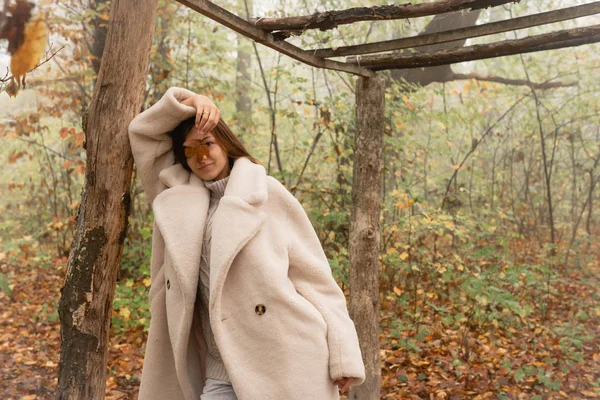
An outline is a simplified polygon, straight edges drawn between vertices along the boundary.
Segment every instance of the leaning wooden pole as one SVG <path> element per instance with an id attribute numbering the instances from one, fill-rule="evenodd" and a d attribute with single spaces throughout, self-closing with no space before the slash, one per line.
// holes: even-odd
<path id="1" fill-rule="evenodd" d="M 155 21 L 158 0 L 147 0 L 141 8 L 137 2 L 124 0 L 112 0 L 107 39 L 93 96 L 84 125 L 86 137 L 87 168 L 76 230 L 72 245 L 59 307 L 61 326 L 61 351 L 56 399 L 104 399 L 107 364 L 107 349 L 113 298 L 126 230 L 130 200 L 130 186 L 133 162 L 127 131 L 128 124 L 140 110 Z"/>
<path id="2" fill-rule="evenodd" d="M 380 245 L 380 223 L 381 181 L 380 177 L 384 130 L 384 103 L 385 81 L 380 78 L 358 78 L 356 90 L 356 128 L 352 193 L 352 214 L 350 228 L 349 250 L 350 264 L 350 313 L 356 325 L 366 370 L 366 380 L 362 385 L 351 389 L 348 399 L 375 400 L 380 399 L 381 381 L 378 302 L 379 292 L 379 264 L 378 260 Z"/>

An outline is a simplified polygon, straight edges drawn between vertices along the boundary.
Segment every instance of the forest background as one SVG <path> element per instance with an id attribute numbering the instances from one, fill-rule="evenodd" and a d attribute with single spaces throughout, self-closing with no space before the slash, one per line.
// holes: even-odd
<path id="1" fill-rule="evenodd" d="M 452 67 L 453 76 L 443 82 L 407 83 L 388 71 L 378 73 L 386 78 L 386 129 L 382 178 L 380 281 L 382 398 L 600 398 L 599 304 L 600 234 L 596 205 L 600 201 L 599 44 L 581 47 L 463 63 Z M 86 169 L 82 118 L 91 100 L 106 33 L 110 0 L 68 0 L 59 2 L 41 1 L 36 10 L 44 15 L 49 27 L 48 56 L 60 50 L 27 78 L 27 88 L 11 99 L 6 93 L 8 56 L 5 42 L 0 44 L 0 157 L 6 166 L 0 170 L 0 392 L 3 398 L 52 398 L 56 385 L 60 337 L 57 308 Z M 146 86 L 144 108 L 157 101 L 169 86 L 185 87 L 212 98 L 251 153 L 266 165 L 269 173 L 282 181 L 304 205 L 322 242 L 337 281 L 347 294 L 349 269 L 347 247 L 350 216 L 355 105 L 355 77 L 343 73 L 311 68 L 252 42 L 173 1 L 161 0 Z M 107 398 L 134 398 L 138 388 L 149 318 L 148 303 L 150 244 L 153 216 L 138 179 L 132 181 L 132 209 L 113 311 Z M 419 18 L 408 21 L 361 22 L 325 32 L 310 31 L 289 40 L 303 48 L 331 47 L 417 35 L 432 19 Z M 281 16 L 380 4 L 374 1 L 304 0 L 278 2 L 230 0 L 218 4 L 242 16 Z M 528 1 L 482 11 L 477 24 L 581 4 L 577 0 Z M 553 25 L 469 40 L 467 45 L 598 23 L 599 17 L 588 17 Z"/>

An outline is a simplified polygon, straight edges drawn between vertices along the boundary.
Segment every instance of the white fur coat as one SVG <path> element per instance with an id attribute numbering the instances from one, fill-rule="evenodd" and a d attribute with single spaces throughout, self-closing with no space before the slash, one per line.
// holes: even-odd
<path id="1" fill-rule="evenodd" d="M 364 382 L 365 371 L 354 323 L 349 317 L 344 295 L 332 276 L 330 266 L 310 220 L 299 202 L 278 180 L 266 174 L 264 167 L 244 157 L 235 160 L 225 192 L 214 215 L 210 273 L 210 323 L 234 389 L 240 400 L 331 400 L 339 398 L 338 387 L 332 382 L 339 377 L 355 377 L 355 385 Z M 148 199 L 152 203 L 155 219 L 152 241 L 150 304 L 151 320 L 139 396 L 139 400 L 199 400 L 203 387 L 206 349 L 199 324 L 193 313 L 196 296 L 203 231 L 209 202 L 209 192 L 201 179 L 174 162 L 171 139 L 167 134 L 183 120 L 195 115 L 195 109 L 179 103 L 195 93 L 174 86 L 154 105 L 136 117 L 128 127 L 135 163 Z"/>

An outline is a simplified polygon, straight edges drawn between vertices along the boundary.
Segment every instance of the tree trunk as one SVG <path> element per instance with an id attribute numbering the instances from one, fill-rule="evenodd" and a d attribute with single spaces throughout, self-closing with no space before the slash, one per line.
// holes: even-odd
<path id="1" fill-rule="evenodd" d="M 366 380 L 364 384 L 350 390 L 348 399 L 375 400 L 380 398 L 381 379 L 378 302 L 379 294 L 379 268 L 380 230 L 381 174 L 383 141 L 385 125 L 384 120 L 384 104 L 385 82 L 379 78 L 359 78 L 356 87 L 356 130 L 353 174 L 352 197 L 353 202 L 349 244 L 350 272 L 350 313 L 356 325 L 366 370 Z"/>
<path id="2" fill-rule="evenodd" d="M 586 221 L 586 230 L 587 234 L 591 237 L 592 235 L 591 226 L 592 218 L 593 204 L 594 184 L 595 178 L 594 180 L 593 170 L 590 170 L 589 174 L 590 176 L 590 186 L 588 194 L 588 213 Z"/>
<path id="3" fill-rule="evenodd" d="M 172 37 L 174 36 L 173 31 L 173 24 L 177 14 L 177 3 L 173 2 L 161 2 L 158 7 L 155 31 L 155 48 L 151 54 L 149 70 L 150 74 L 150 96 L 145 96 L 150 98 L 151 105 L 156 103 L 162 96 L 170 86 L 170 81 L 169 77 L 175 66 L 172 61 L 171 52 L 173 48 Z"/>
<path id="4" fill-rule="evenodd" d="M 355 146 L 354 171 L 352 191 L 353 197 L 353 206 L 357 213 L 351 220 L 349 253 L 351 265 L 350 270 L 350 311 L 356 323 L 367 374 L 367 379 L 364 384 L 350 391 L 348 399 L 374 400 L 380 398 L 381 378 L 381 371 L 379 355 L 379 320 L 378 309 L 379 287 L 379 270 L 378 259 L 380 243 L 379 221 L 381 196 L 379 179 L 372 179 L 379 176 L 384 132 L 384 87 L 379 88 L 374 79 L 359 78 L 356 91 L 357 111 L 357 133 Z M 405 80 L 410 84 L 418 84 L 425 86 L 433 82 L 444 82 L 453 80 L 455 75 L 449 64 L 444 66 L 390 71 L 390 79 L 385 82 L 388 87 L 395 81 Z M 428 34 L 475 25 L 481 10 L 476 10 L 465 13 L 458 12 L 436 15 L 420 34 Z M 464 46 L 466 39 L 442 44 L 419 47 L 416 52 L 427 52 Z M 365 141 L 371 146 L 367 148 Z"/>
<path id="5" fill-rule="evenodd" d="M 106 40 L 108 21 L 103 17 L 106 13 L 106 8 L 110 7 L 110 3 L 105 0 L 97 0 L 89 2 L 89 8 L 94 11 L 96 11 L 96 15 L 92 20 L 90 24 L 93 30 L 93 35 L 88 47 L 92 56 L 91 61 L 93 69 L 97 76 L 100 69 L 101 61 L 105 46 Z"/>
<path id="6" fill-rule="evenodd" d="M 87 167 L 76 231 L 67 265 L 66 277 L 59 306 L 61 326 L 61 351 L 56 399 L 104 399 L 105 390 L 107 348 L 114 292 L 125 237 L 130 200 L 129 194 L 133 162 L 127 132 L 128 125 L 140 108 L 156 14 L 157 0 L 148 0 L 142 8 L 132 1 L 113 0 L 106 44 L 87 120 L 84 124 L 86 135 Z"/>
<path id="7" fill-rule="evenodd" d="M 251 46 L 248 39 L 239 34 L 237 37 L 237 51 L 238 55 L 237 60 L 236 89 L 236 119 L 240 128 L 238 133 L 248 132 L 252 122 L 252 102 L 249 94 L 250 90 L 251 70 Z M 253 9 L 253 0 L 239 0 L 239 5 L 248 20 Z"/>

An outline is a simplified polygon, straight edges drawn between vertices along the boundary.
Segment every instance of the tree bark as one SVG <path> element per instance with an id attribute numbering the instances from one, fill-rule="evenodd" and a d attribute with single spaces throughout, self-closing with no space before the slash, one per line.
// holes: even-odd
<path id="1" fill-rule="evenodd" d="M 375 400 L 380 398 L 381 379 L 378 302 L 379 294 L 379 278 L 380 220 L 382 150 L 385 125 L 384 114 L 384 102 L 385 84 L 382 78 L 359 78 L 356 87 L 356 127 L 355 148 L 353 172 L 352 199 L 353 203 L 349 238 L 350 278 L 350 313 L 356 325 L 366 370 L 366 379 L 364 384 L 350 390 L 348 399 Z"/>
<path id="2" fill-rule="evenodd" d="M 106 44 L 87 120 L 84 124 L 86 135 L 87 167 L 76 231 L 67 265 L 66 277 L 59 306 L 61 326 L 61 351 L 56 399 L 104 399 L 105 390 L 107 348 L 114 292 L 125 237 L 130 200 L 129 194 L 133 163 L 127 132 L 128 124 L 140 108 L 156 14 L 157 0 L 148 0 L 141 9 L 134 1 L 113 0 Z"/>

